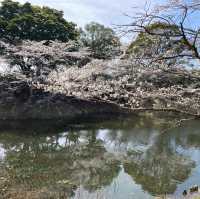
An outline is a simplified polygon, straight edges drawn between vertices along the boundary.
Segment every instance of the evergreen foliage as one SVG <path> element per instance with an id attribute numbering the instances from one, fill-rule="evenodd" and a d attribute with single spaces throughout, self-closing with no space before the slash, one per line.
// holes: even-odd
<path id="1" fill-rule="evenodd" d="M 79 31 L 76 29 L 76 25 L 71 22 L 67 22 L 63 17 L 63 12 L 58 10 L 47 7 L 32 6 L 30 3 L 21 4 L 17 2 L 10 0 L 5 0 L 1 3 L 0 10 L 0 37 L 3 38 L 15 39 L 16 38 L 23 39 L 27 39 L 39 41 L 44 40 L 59 40 L 64 42 L 70 40 L 76 40 L 79 35 Z"/>

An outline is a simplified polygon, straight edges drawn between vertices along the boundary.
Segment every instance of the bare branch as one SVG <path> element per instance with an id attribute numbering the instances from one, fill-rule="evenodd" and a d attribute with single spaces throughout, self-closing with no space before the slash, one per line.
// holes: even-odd
<path id="1" fill-rule="evenodd" d="M 136 13 L 134 17 L 128 16 L 133 20 L 131 24 L 118 25 L 123 29 L 123 35 L 132 33 L 139 35 L 142 33 L 150 36 L 160 43 L 154 43 L 159 46 L 152 47 L 153 53 L 151 57 L 145 56 L 139 58 L 143 59 L 150 59 L 154 62 L 158 62 L 161 60 L 165 60 L 181 58 L 185 57 L 190 58 L 200 59 L 200 45 L 200 28 L 196 29 L 191 28 L 187 26 L 187 20 L 196 12 L 200 13 L 200 5 L 199 1 L 195 0 L 189 3 L 187 3 L 181 0 L 169 0 L 169 3 L 159 6 L 154 7 L 152 10 L 150 4 L 146 3 L 146 5 L 143 12 Z M 163 48 L 164 42 L 168 45 L 173 42 L 177 41 L 176 45 L 180 45 L 180 50 L 182 50 L 182 53 L 174 53 L 172 49 L 172 51 L 166 51 L 167 54 L 163 53 L 159 54 L 162 50 L 158 48 Z M 185 53 L 186 48 L 188 52 Z M 154 55 L 158 54 L 158 56 L 152 56 Z M 173 44 L 172 47 L 173 50 Z"/>

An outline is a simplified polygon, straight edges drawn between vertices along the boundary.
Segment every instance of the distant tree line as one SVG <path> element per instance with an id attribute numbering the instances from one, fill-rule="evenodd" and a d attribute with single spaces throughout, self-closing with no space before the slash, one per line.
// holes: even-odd
<path id="1" fill-rule="evenodd" d="M 10 0 L 3 0 L 0 5 L 0 39 L 5 38 L 11 41 L 16 40 L 14 39 L 40 41 L 45 40 L 58 40 L 63 42 L 67 42 L 70 40 L 80 41 L 82 44 L 90 49 L 92 54 L 96 58 L 105 59 L 110 58 L 119 53 L 120 40 L 112 29 L 104 26 L 100 24 L 93 22 L 86 25 L 84 30 L 78 29 L 76 23 L 69 22 L 64 19 L 63 12 L 44 6 L 45 7 L 33 6 L 29 2 L 22 4 L 18 2 Z"/>

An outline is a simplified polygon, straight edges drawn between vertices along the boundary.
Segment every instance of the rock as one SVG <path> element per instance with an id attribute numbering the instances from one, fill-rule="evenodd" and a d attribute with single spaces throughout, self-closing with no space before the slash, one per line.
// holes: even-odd
<path id="1" fill-rule="evenodd" d="M 16 99 L 23 102 L 24 101 L 28 100 L 31 94 L 31 89 L 29 85 L 25 82 L 19 82 L 19 86 L 18 84 L 15 88 L 14 86 L 14 95 Z"/>
<path id="2" fill-rule="evenodd" d="M 198 192 L 198 187 L 199 186 L 195 185 L 193 186 L 189 189 L 191 194 L 192 193 Z"/>
<path id="3" fill-rule="evenodd" d="M 184 190 L 183 192 L 183 196 L 186 196 L 187 194 L 187 190 Z"/>

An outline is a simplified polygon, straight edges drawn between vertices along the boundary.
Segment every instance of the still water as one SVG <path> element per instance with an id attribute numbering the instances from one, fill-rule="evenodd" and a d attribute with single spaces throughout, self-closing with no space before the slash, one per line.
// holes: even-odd
<path id="1" fill-rule="evenodd" d="M 158 196 L 168 195 L 173 198 L 177 198 L 181 197 L 183 190 L 195 184 L 200 185 L 200 122 L 197 120 L 188 120 L 183 122 L 177 127 L 178 118 L 169 114 L 149 114 L 133 116 L 129 118 L 119 118 L 115 120 L 93 122 L 82 124 L 70 125 L 63 122 L 32 121 L 22 122 L 0 122 L 0 198 L 42 198 L 96 199 L 152 199 Z"/>

